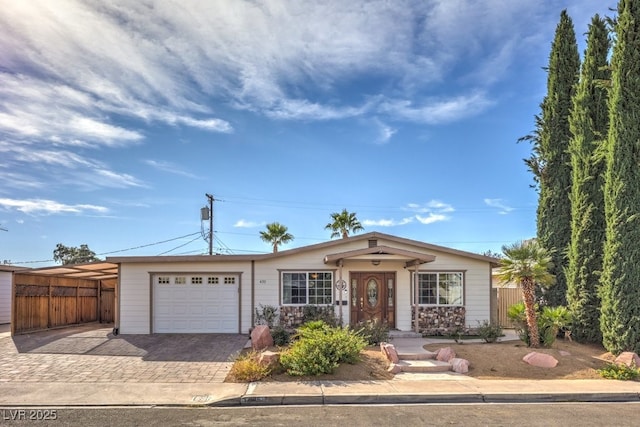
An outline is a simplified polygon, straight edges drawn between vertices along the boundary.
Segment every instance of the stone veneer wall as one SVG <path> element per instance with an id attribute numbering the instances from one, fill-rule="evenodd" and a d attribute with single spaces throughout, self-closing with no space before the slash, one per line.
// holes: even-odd
<path id="1" fill-rule="evenodd" d="M 280 323 L 279 324 L 285 328 L 293 329 L 299 326 L 303 323 L 303 314 L 304 306 L 295 307 L 297 306 L 279 306 L 279 319 Z"/>
<path id="2" fill-rule="evenodd" d="M 465 316 L 466 312 L 465 307 L 461 306 L 442 306 L 438 307 L 432 306 L 427 306 L 418 308 L 419 324 L 419 330 L 421 334 L 436 335 L 447 334 L 454 331 L 459 328 L 466 328 Z M 411 307 L 412 317 L 412 325 L 415 318 L 415 312 Z"/>

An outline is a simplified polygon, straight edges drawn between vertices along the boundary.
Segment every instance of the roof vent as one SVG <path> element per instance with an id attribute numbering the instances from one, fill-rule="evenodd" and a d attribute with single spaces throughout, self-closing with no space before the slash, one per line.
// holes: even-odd
<path id="1" fill-rule="evenodd" d="M 368 247 L 371 248 L 376 247 L 378 246 L 377 241 L 376 239 L 373 239 L 368 241 Z"/>

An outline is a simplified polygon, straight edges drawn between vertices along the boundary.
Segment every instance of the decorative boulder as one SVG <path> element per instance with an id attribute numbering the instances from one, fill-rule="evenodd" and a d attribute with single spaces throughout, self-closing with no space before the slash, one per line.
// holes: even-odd
<path id="1" fill-rule="evenodd" d="M 399 357 L 394 345 L 388 343 L 382 342 L 381 344 L 380 342 L 381 351 L 385 356 L 391 363 L 398 363 L 399 361 Z"/>
<path id="2" fill-rule="evenodd" d="M 268 326 L 264 325 L 258 325 L 252 330 L 251 335 L 252 348 L 255 350 L 262 350 L 266 348 L 270 347 L 274 345 L 274 341 Z"/>
<path id="3" fill-rule="evenodd" d="M 463 374 L 468 373 L 469 369 L 469 361 L 465 359 L 459 358 L 452 358 L 449 363 L 451 364 L 452 369 L 454 372 Z"/>
<path id="4" fill-rule="evenodd" d="M 258 361 L 261 365 L 266 366 L 275 366 L 278 364 L 280 355 L 279 353 L 270 351 L 265 351 L 261 353 Z"/>
<path id="5" fill-rule="evenodd" d="M 451 347 L 446 347 L 438 350 L 436 357 L 436 360 L 444 362 L 451 362 L 449 361 L 457 356 Z"/>
<path id="6" fill-rule="evenodd" d="M 554 357 L 546 354 L 535 352 L 531 352 L 523 357 L 523 361 L 529 364 L 529 365 L 546 368 L 552 368 L 556 366 L 558 362 Z"/>
<path id="7" fill-rule="evenodd" d="M 625 365 L 629 367 L 640 367 L 640 356 L 633 352 L 623 352 L 615 359 L 615 363 L 619 365 Z"/>
<path id="8" fill-rule="evenodd" d="M 393 374 L 398 374 L 402 372 L 402 368 L 400 365 L 393 363 L 391 363 L 387 370 L 389 372 Z"/>

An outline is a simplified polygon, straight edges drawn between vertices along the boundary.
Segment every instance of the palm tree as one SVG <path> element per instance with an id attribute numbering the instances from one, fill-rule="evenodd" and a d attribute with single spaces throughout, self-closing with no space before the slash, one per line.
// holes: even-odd
<path id="1" fill-rule="evenodd" d="M 357 220 L 355 213 L 350 213 L 344 208 L 341 213 L 332 213 L 331 215 L 333 222 L 329 223 L 324 227 L 332 230 L 331 238 L 340 236 L 344 239 L 348 238 L 350 232 L 355 233 L 355 232 L 365 230 L 361 223 Z"/>
<path id="2" fill-rule="evenodd" d="M 540 342 L 535 305 L 535 284 L 545 287 L 551 285 L 555 282 L 555 277 L 548 271 L 552 267 L 551 254 L 535 240 L 530 240 L 502 246 L 504 257 L 500 261 L 501 266 L 498 276 L 504 283 L 515 282 L 519 284 L 522 290 L 527 324 L 529 332 L 529 342 L 531 347 L 538 347 Z"/>
<path id="3" fill-rule="evenodd" d="M 290 234 L 287 227 L 277 222 L 266 224 L 266 231 L 261 231 L 260 236 L 262 240 L 273 245 L 273 253 L 278 252 L 278 247 L 280 244 L 284 244 L 288 243 L 294 239 L 293 235 Z"/>

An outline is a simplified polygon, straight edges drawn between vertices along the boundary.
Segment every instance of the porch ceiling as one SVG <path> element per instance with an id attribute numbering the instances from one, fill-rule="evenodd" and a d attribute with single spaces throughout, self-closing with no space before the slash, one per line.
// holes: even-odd
<path id="1" fill-rule="evenodd" d="M 57 266 L 48 267 L 33 269 L 20 270 L 19 273 L 51 276 L 92 279 L 96 280 L 118 278 L 118 264 L 106 262 L 95 262 L 97 263 L 80 264 Z"/>
<path id="2" fill-rule="evenodd" d="M 421 264 L 435 261 L 436 257 L 434 255 L 430 255 L 387 246 L 376 246 L 373 247 L 361 249 L 326 255 L 324 259 L 325 264 L 335 263 L 337 266 L 343 261 L 349 259 L 355 260 L 359 259 L 364 260 L 378 260 L 382 261 L 386 259 L 405 260 L 405 266 L 409 267 Z"/>

